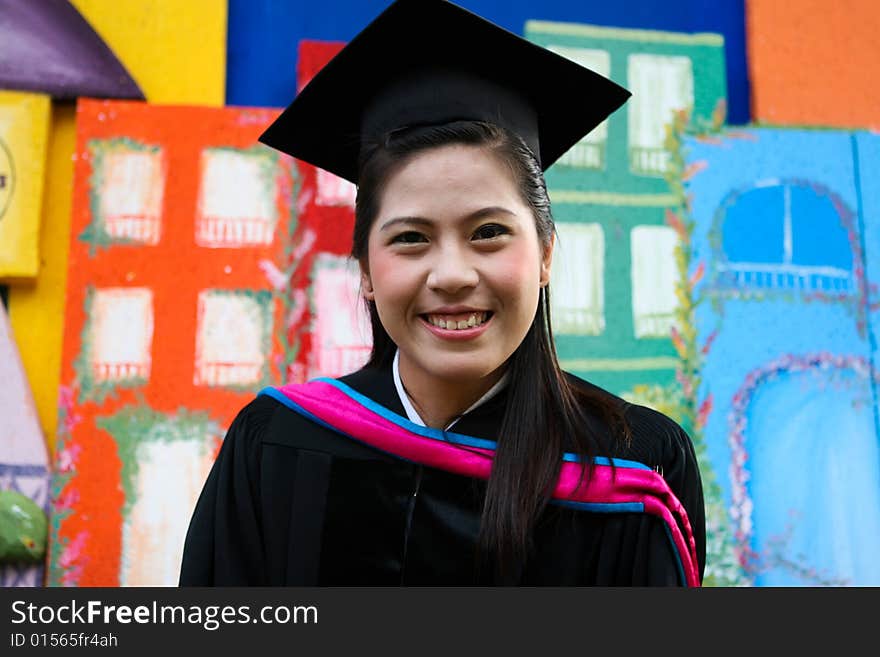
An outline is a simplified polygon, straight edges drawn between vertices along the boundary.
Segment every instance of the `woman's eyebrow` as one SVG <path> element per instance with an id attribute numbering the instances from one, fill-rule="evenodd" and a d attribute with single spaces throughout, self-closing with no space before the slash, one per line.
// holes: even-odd
<path id="1" fill-rule="evenodd" d="M 404 216 L 391 219 L 383 223 L 379 230 L 384 231 L 397 225 L 402 224 L 425 226 L 429 226 L 434 223 L 430 220 L 422 217 L 410 216 Z"/>
<path id="2" fill-rule="evenodd" d="M 379 230 L 384 231 L 396 225 L 403 224 L 423 226 L 431 226 L 434 222 L 427 218 L 415 216 L 403 216 L 391 219 L 382 224 Z M 463 222 L 469 222 L 481 219 L 487 216 L 502 214 L 509 215 L 516 215 L 513 211 L 500 206 L 489 206 L 475 211 L 465 216 L 460 220 Z"/>
<path id="3" fill-rule="evenodd" d="M 500 214 L 515 215 L 515 212 L 506 208 L 499 206 L 490 206 L 478 210 L 470 214 L 463 218 L 464 221 L 473 221 L 481 219 L 487 216 L 492 216 Z"/>

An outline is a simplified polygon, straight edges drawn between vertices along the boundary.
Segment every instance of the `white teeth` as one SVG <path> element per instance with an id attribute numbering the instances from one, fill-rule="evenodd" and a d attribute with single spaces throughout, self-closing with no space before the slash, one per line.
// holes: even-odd
<path id="1" fill-rule="evenodd" d="M 433 325 L 446 330 L 461 330 L 478 326 L 486 321 L 488 313 L 484 312 L 472 313 L 467 320 L 447 319 L 439 315 L 428 315 L 426 319 Z"/>

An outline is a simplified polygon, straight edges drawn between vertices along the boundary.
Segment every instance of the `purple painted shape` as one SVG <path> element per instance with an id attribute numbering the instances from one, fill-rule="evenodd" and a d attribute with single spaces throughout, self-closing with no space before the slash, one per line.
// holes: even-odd
<path id="1" fill-rule="evenodd" d="M 0 490 L 14 490 L 30 498 L 48 514 L 50 513 L 50 470 L 48 454 L 36 409 L 5 309 L 0 303 L 0 380 L 3 384 L 0 388 L 0 472 Z M 0 564 L 0 587 L 42 586 L 45 575 L 45 563 L 35 564 Z"/>
<path id="2" fill-rule="evenodd" d="M 0 0 L 0 88 L 45 93 L 57 98 L 75 98 L 81 96 L 144 100 L 144 94 L 114 53 L 68 0 Z"/>

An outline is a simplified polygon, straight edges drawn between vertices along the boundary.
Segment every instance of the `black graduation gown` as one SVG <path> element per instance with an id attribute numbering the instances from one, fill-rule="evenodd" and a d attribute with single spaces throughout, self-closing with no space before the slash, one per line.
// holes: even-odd
<path id="1" fill-rule="evenodd" d="M 312 422 L 269 396 L 259 396 L 240 411 L 229 430 L 198 501 L 186 537 L 180 580 L 180 586 L 483 585 L 499 584 L 487 570 L 475 567 L 476 542 L 485 482 L 394 458 Z M 634 512 L 596 513 L 550 504 L 539 520 L 534 535 L 534 548 L 515 583 L 525 585 L 680 586 L 678 562 L 664 522 L 655 516 Z M 629 447 L 615 456 L 658 468 L 687 512 L 693 530 L 701 579 L 705 564 L 705 517 L 700 475 L 690 437 L 674 422 L 656 411 L 621 401 L 634 439 Z M 342 378 L 343 382 L 393 412 L 406 417 L 389 369 L 364 369 Z M 504 391 L 460 419 L 453 428 L 454 432 L 495 441 L 507 398 Z"/>

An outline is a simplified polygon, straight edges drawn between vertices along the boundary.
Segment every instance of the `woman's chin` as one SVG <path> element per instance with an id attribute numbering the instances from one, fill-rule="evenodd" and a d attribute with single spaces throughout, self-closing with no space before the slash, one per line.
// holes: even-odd
<path id="1" fill-rule="evenodd" d="M 437 356 L 437 362 L 426 368 L 422 371 L 422 376 L 434 385 L 447 387 L 457 385 L 465 386 L 477 384 L 488 378 L 501 378 L 497 373 L 503 363 L 488 359 L 482 362 L 476 354 L 443 354 Z"/>

